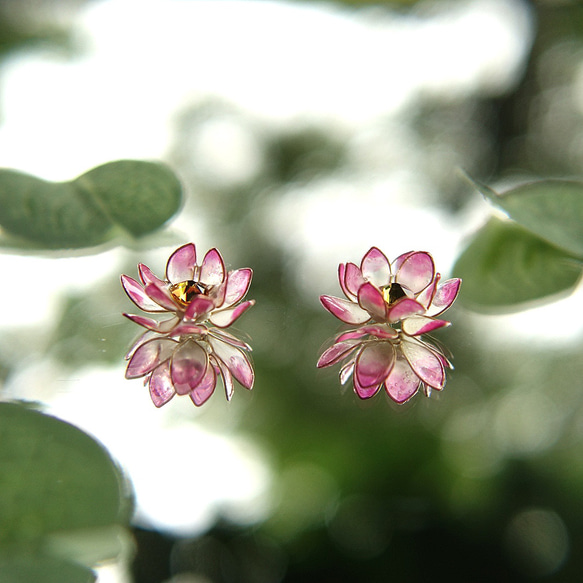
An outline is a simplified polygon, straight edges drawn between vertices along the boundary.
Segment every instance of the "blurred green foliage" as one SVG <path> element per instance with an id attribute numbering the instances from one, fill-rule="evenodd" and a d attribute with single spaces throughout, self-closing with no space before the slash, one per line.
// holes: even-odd
<path id="1" fill-rule="evenodd" d="M 583 214 L 583 183 L 574 181 L 548 180 L 540 180 L 518 186 L 500 195 L 484 185 L 477 185 L 484 196 L 491 202 L 505 211 L 510 218 L 534 234 L 559 248 L 583 258 L 583 229 L 581 221 Z"/>
<path id="2" fill-rule="evenodd" d="M 465 280 L 463 302 L 474 309 L 501 310 L 525 308 L 539 300 L 552 301 L 559 294 L 571 293 L 583 274 L 583 183 L 571 181 L 546 180 L 532 182 L 512 189 L 500 196 L 485 185 L 475 184 L 482 194 L 495 205 L 505 210 L 512 221 L 502 221 L 494 217 L 479 231 L 459 258 L 453 271 Z"/>
<path id="3" fill-rule="evenodd" d="M 56 324 L 50 335 L 49 345 L 51 355 L 66 366 L 73 369 L 82 367 L 88 363 L 114 365 L 119 362 L 120 355 L 125 354 L 136 334 L 135 328 L 124 318 L 120 320 L 119 314 L 128 309 L 128 304 L 119 293 L 118 280 L 107 282 L 95 289 L 90 294 L 84 293 L 68 296 L 63 304 Z"/>
<path id="4" fill-rule="evenodd" d="M 96 580 L 96 576 L 90 568 L 66 560 L 48 556 L 24 553 L 13 555 L 9 557 L 0 557 L 0 572 L 3 583 L 30 583 L 34 582 L 43 583 L 92 583 Z"/>
<path id="5" fill-rule="evenodd" d="M 541 299 L 547 301 L 556 300 L 558 295 L 572 292 L 582 273 L 581 260 L 551 245 L 514 223 L 491 218 L 472 240 L 456 262 L 454 272 L 464 280 L 464 292 L 461 300 L 464 305 L 476 310 L 501 311 L 524 309 L 540 304 Z"/>
<path id="6" fill-rule="evenodd" d="M 0 4 L 0 58 L 6 57 L 20 49 L 28 49 L 32 46 L 44 45 L 44 46 L 68 50 L 71 43 L 70 31 L 62 20 L 58 18 L 59 8 L 54 6 L 52 11 L 48 3 L 45 4 L 27 0 L 16 2 L 7 1 Z M 67 12 L 67 8 L 73 10 L 83 4 L 85 0 L 62 0 L 60 8 Z"/>
<path id="7" fill-rule="evenodd" d="M 408 7 L 413 5 L 419 2 L 419 0 L 336 0 L 337 3 L 356 7 L 379 6 L 394 8 L 404 7 Z"/>
<path id="8" fill-rule="evenodd" d="M 58 572 L 65 578 L 60 581 L 80 582 L 93 580 L 90 567 L 98 562 L 117 557 L 122 551 L 119 540 L 124 536 L 122 527 L 128 526 L 133 510 L 133 503 L 128 484 L 104 448 L 91 437 L 69 424 L 34 410 L 20 403 L 0 403 L 0 561 L 0 581 L 36 581 L 43 583 L 56 580 Z"/>
<path id="9" fill-rule="evenodd" d="M 8 169 L 0 170 L 0 224 L 10 237 L 5 239 L 4 246 L 45 249 L 73 249 L 93 246 L 108 242 L 122 234 L 138 237 L 148 234 L 161 226 L 179 210 L 182 198 L 181 186 L 176 176 L 167 166 L 158 163 L 128 160 L 122 160 L 108 163 L 92 169 L 70 182 L 52 183 L 23 173 Z"/>
<path id="10" fill-rule="evenodd" d="M 257 382 L 253 393 L 237 392 L 228 414 L 242 410 L 240 421 L 201 415 L 195 421 L 220 431 L 237 423 L 239 431 L 264 445 L 270 456 L 274 477 L 272 510 L 264 521 L 248 528 L 220 518 L 210 531 L 191 540 L 134 528 L 139 551 L 133 568 L 136 583 L 160 583 L 182 573 L 207 578 L 214 583 L 350 581 L 417 583 L 426 581 L 475 582 L 578 581 L 582 569 L 583 415 L 581 341 L 562 346 L 546 340 L 545 321 L 529 346 L 493 340 L 495 320 L 477 319 L 458 306 L 447 313 L 455 326 L 438 334 L 453 352 L 455 366 L 444 393 L 398 407 L 382 395 L 365 403 L 340 388 L 335 372 L 315 370 L 315 362 L 325 340 L 338 330 L 329 315 L 305 300 L 289 247 L 276 245 L 268 235 L 264 206 L 298 184 L 308 188 L 323 177 L 343 174 L 350 163 L 346 143 L 308 124 L 266 135 L 252 127 L 262 161 L 255 173 L 241 181 L 221 182 L 192 156 L 187 143 L 203 122 L 220 117 L 223 110 L 199 109 L 191 126 L 183 123 L 170 159 L 185 179 L 188 193 L 182 217 L 202 217 L 228 262 L 255 268 L 251 297 L 258 302 L 239 325 L 252 336 Z M 524 75 L 506 96 L 423 100 L 411 114 L 418 127 L 407 128 L 417 139 L 415 152 L 436 188 L 434 202 L 457 214 L 476 195 L 458 186 L 452 195 L 453 168 L 441 161 L 452 158 L 475 175 L 488 184 L 507 176 L 573 175 L 581 172 L 577 146 L 582 117 L 572 110 L 568 131 L 544 117 L 558 106 L 550 100 L 574 78 L 583 32 L 582 7 L 532 3 L 539 16 L 539 33 Z M 13 526 L 3 540 L 26 539 L 28 547 L 0 560 L 8 581 L 91 581 L 93 575 L 69 540 L 52 536 L 54 524 L 68 530 L 67 516 L 75 516 L 76 526 L 105 526 L 103 548 L 108 548 L 108 524 L 128 524 L 122 500 L 115 497 L 123 480 L 104 451 L 75 428 L 14 404 L 0 425 L 4 464 L 19 471 L 0 472 L 0 498 Z M 460 301 L 469 307 L 516 310 L 523 304 L 570 291 L 581 275 L 581 185 L 543 180 L 495 197 L 487 187 L 480 188 L 511 220 L 490 219 L 464 250 L 451 275 L 464 277 Z M 48 195 L 53 215 L 23 212 L 12 219 L 12 232 L 37 247 L 85 246 L 108 240 L 114 222 L 137 236 L 162 225 L 180 206 L 174 179 L 161 173 L 162 190 L 170 195 L 161 211 L 149 183 L 108 165 L 63 185 L 51 185 L 6 173 L 10 196 Z M 118 313 L 127 308 L 117 278 L 80 295 L 68 294 L 53 329 L 47 330 L 47 351 L 64 369 L 121 360 L 133 329 Z M 8 377 L 24 361 L 3 362 Z M 217 394 L 204 410 L 216 411 Z M 352 7 L 383 3 L 354 1 Z M 379 134 L 393 131 L 381 121 Z M 189 449 L 186 463 L 197 463 Z M 34 217 L 34 228 L 21 217 Z M 133 195 L 145 196 L 139 206 Z"/>

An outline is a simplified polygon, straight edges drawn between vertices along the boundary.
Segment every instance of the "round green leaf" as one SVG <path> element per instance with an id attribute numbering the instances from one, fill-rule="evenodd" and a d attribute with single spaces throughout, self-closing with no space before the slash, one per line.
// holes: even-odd
<path id="1" fill-rule="evenodd" d="M 131 160 L 122 160 L 109 163 L 92 169 L 73 182 L 80 190 L 86 192 L 91 200 L 100 207 L 112 223 L 121 227 L 132 235 L 137 237 L 150 233 L 159 227 L 177 212 L 181 203 L 181 185 L 172 170 L 163 164 Z"/>
<path id="2" fill-rule="evenodd" d="M 142 161 L 122 160 L 100 165 L 70 182 L 54 183 L 13 170 L 0 169 L 0 227 L 11 237 L 10 244 L 26 248 L 31 247 L 50 249 L 79 248 L 93 246 L 107 242 L 120 230 L 134 237 L 145 235 L 160 227 L 179 210 L 181 202 L 181 185 L 172 171 L 162 164 Z"/>
<path id="3" fill-rule="evenodd" d="M 52 248 L 93 246 L 105 241 L 111 224 L 106 215 L 87 197 L 82 196 L 71 183 L 51 183 L 26 174 L 10 170 L 0 170 L 0 224 L 5 232 L 25 241 L 33 242 L 42 247 Z"/>
<path id="4" fill-rule="evenodd" d="M 516 309 L 529 302 L 545 299 L 552 299 L 558 294 L 565 293 L 572 290 L 581 276 L 581 264 L 571 256 L 556 247 L 533 235 L 513 222 L 492 218 L 479 232 L 457 261 L 453 272 L 464 280 L 464 288 L 459 300 L 471 308 L 492 311 L 506 307 Z"/>
<path id="5" fill-rule="evenodd" d="M 509 217 L 539 237 L 579 257 L 583 257 L 583 183 L 574 181 L 550 180 L 542 180 L 518 186 L 500 195 L 484 185 L 476 184 L 482 194 L 496 205 L 508 213 Z"/>
<path id="6" fill-rule="evenodd" d="M 0 549 L 10 546 L 35 543 L 57 531 L 89 529 L 117 524 L 129 524 L 132 506 L 128 486 L 119 470 L 103 447 L 88 435 L 70 424 L 14 403 L 0 403 L 0 524 Z"/>

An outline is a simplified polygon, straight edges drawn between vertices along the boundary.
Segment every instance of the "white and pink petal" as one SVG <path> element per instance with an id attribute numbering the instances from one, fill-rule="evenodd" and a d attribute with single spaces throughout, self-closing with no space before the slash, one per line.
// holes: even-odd
<path id="1" fill-rule="evenodd" d="M 350 377 L 353 373 L 355 365 L 355 359 L 351 359 L 342 366 L 339 373 L 339 378 L 341 385 L 346 384 Z"/>
<path id="2" fill-rule="evenodd" d="M 125 356 L 125 360 L 129 360 L 137 349 L 143 344 L 149 340 L 156 338 L 159 338 L 159 334 L 151 330 L 147 330 L 135 341 L 127 352 Z"/>
<path id="3" fill-rule="evenodd" d="M 222 328 L 230 327 L 244 312 L 255 304 L 255 300 L 249 300 L 242 303 L 237 306 L 230 308 L 213 312 L 210 316 L 210 321 L 216 326 Z"/>
<path id="4" fill-rule="evenodd" d="M 151 312 L 156 312 L 163 311 L 160 306 L 149 298 L 144 289 L 137 281 L 130 277 L 122 274 L 121 278 L 121 282 L 125 292 L 133 303 L 138 307 L 144 311 Z"/>
<path id="5" fill-rule="evenodd" d="M 211 336 L 207 337 L 213 350 L 214 356 L 226 366 L 234 378 L 244 387 L 248 389 L 252 389 L 254 382 L 254 371 L 247 355 L 240 349 Z"/>
<path id="6" fill-rule="evenodd" d="M 369 334 L 378 338 L 385 339 L 396 339 L 398 336 L 398 332 L 389 326 L 385 325 L 369 325 L 367 326 L 363 326 L 361 329 Z"/>
<path id="7" fill-rule="evenodd" d="M 331 296 L 323 295 L 319 297 L 322 305 L 333 315 L 342 321 L 348 324 L 361 324 L 370 320 L 370 315 L 367 311 L 363 309 L 357 304 L 353 302 Z"/>
<path id="8" fill-rule="evenodd" d="M 346 272 L 346 264 L 340 263 L 338 267 L 338 277 L 340 286 L 343 292 L 348 299 L 353 301 L 357 298 L 347 289 L 345 284 Z"/>
<path id="9" fill-rule="evenodd" d="M 250 345 L 223 329 L 212 328 L 208 331 L 210 335 L 215 337 L 219 340 L 227 343 L 246 351 L 251 351 L 252 349 Z"/>
<path id="10" fill-rule="evenodd" d="M 207 286 L 213 286 L 222 284 L 225 278 L 225 266 L 220 252 L 215 247 L 206 253 L 200 268 L 200 281 Z"/>
<path id="11" fill-rule="evenodd" d="M 201 319 L 213 310 L 215 306 L 214 300 L 204 295 L 199 295 L 192 299 L 189 303 L 184 314 L 184 319 L 195 321 Z"/>
<path id="12" fill-rule="evenodd" d="M 402 321 L 402 329 L 404 333 L 410 336 L 419 336 L 423 334 L 429 333 L 437 329 L 444 327 L 449 326 L 451 322 L 420 315 L 414 315 Z"/>
<path id="13" fill-rule="evenodd" d="M 350 330 L 340 335 L 336 340 L 337 343 L 345 340 L 361 338 L 368 335 L 381 339 L 398 339 L 398 332 L 389 326 L 385 325 L 365 325 L 353 330 Z"/>
<path id="14" fill-rule="evenodd" d="M 179 347 L 173 353 L 170 366 L 171 375 L 173 384 L 177 393 L 181 395 L 187 394 L 197 387 L 205 375 L 208 364 L 208 357 L 206 351 L 196 342 L 192 340 L 187 340 L 179 345 Z"/>
<path id="15" fill-rule="evenodd" d="M 457 278 L 453 278 L 445 281 L 438 287 L 432 301 L 429 312 L 433 317 L 446 311 L 454 302 L 458 295 L 461 283 L 461 279 Z"/>
<path id="16" fill-rule="evenodd" d="M 427 309 L 430 307 L 434 297 L 437 290 L 437 287 L 441 277 L 438 272 L 431 283 L 425 288 L 414 298 L 420 303 Z"/>
<path id="17" fill-rule="evenodd" d="M 403 338 L 400 346 L 403 354 L 407 360 L 412 369 L 422 382 L 437 390 L 441 390 L 445 384 L 445 371 L 441 360 L 422 342 Z"/>
<path id="18" fill-rule="evenodd" d="M 168 332 L 169 335 L 177 337 L 186 335 L 204 337 L 208 333 L 208 329 L 205 325 L 200 325 L 194 322 L 182 321 L 173 328 Z"/>
<path id="19" fill-rule="evenodd" d="M 426 342 L 428 341 L 423 341 L 423 345 L 429 350 L 433 352 L 435 356 L 439 359 L 442 364 L 444 368 L 449 368 L 453 370 L 454 369 L 453 365 L 443 352 L 447 350 L 442 346 L 436 346 L 432 343 Z M 432 339 L 434 343 L 437 340 Z"/>
<path id="20" fill-rule="evenodd" d="M 211 356 L 214 362 L 216 369 L 221 377 L 223 384 L 227 400 L 230 401 L 234 393 L 234 384 L 232 375 L 227 366 L 219 359 Z"/>
<path id="21" fill-rule="evenodd" d="M 425 312 L 424 306 L 415 300 L 408 298 L 402 298 L 394 303 L 388 310 L 387 314 L 387 318 L 390 323 L 394 323 L 405 319 L 415 315 L 421 314 Z"/>
<path id="22" fill-rule="evenodd" d="M 166 285 L 166 282 L 157 277 L 151 270 L 147 265 L 139 263 L 138 266 L 138 272 L 141 280 L 145 286 L 148 284 L 155 284 L 159 287 L 162 287 Z"/>
<path id="23" fill-rule="evenodd" d="M 360 287 L 358 294 L 358 299 L 360 307 L 371 315 L 373 319 L 380 321 L 385 321 L 387 314 L 387 306 L 381 293 L 378 288 L 368 281 Z"/>
<path id="24" fill-rule="evenodd" d="M 225 292 L 224 300 L 221 307 L 227 308 L 243 299 L 247 293 L 252 279 L 253 271 L 249 268 L 243 268 L 228 273 Z"/>
<path id="25" fill-rule="evenodd" d="M 364 387 L 359 384 L 356 374 L 353 374 L 353 384 L 354 390 L 358 397 L 362 399 L 367 399 L 371 398 L 377 394 L 380 389 L 382 383 L 377 385 L 374 385 L 370 387 Z"/>
<path id="26" fill-rule="evenodd" d="M 217 378 L 217 374 L 213 365 L 209 363 L 205 374 L 198 385 L 188 394 L 196 407 L 203 405 L 208 400 L 215 390 Z"/>
<path id="27" fill-rule="evenodd" d="M 175 317 L 165 320 L 160 321 L 139 315 L 123 313 L 124 316 L 135 323 L 143 327 L 156 332 L 164 334 L 172 330 L 177 321 Z"/>
<path id="28" fill-rule="evenodd" d="M 351 340 L 357 340 L 369 335 L 369 331 L 364 328 L 368 328 L 365 325 L 360 328 L 356 329 L 345 332 L 340 335 L 336 338 L 335 342 L 338 343 Z"/>
<path id="29" fill-rule="evenodd" d="M 364 347 L 357 357 L 356 361 L 355 376 L 358 381 L 358 385 L 363 388 L 367 388 L 380 385 L 389 374 L 394 364 L 395 358 L 395 350 L 393 346 L 390 342 L 375 342 Z"/>
<path id="30" fill-rule="evenodd" d="M 405 253 L 404 253 L 397 257 L 391 264 L 391 268 L 393 273 L 396 273 L 404 261 L 416 251 L 410 251 Z"/>
<path id="31" fill-rule="evenodd" d="M 165 361 L 171 357 L 173 352 L 177 346 L 176 342 L 170 339 L 162 338 L 154 338 L 141 344 L 133 353 L 129 360 L 125 375 L 127 379 L 139 378 L 148 374 Z"/>
<path id="32" fill-rule="evenodd" d="M 207 297 L 210 297 L 213 301 L 216 309 L 230 307 L 225 304 L 225 300 L 227 291 L 227 287 L 228 275 L 226 275 L 224 280 L 221 284 L 214 286 L 210 287 L 207 293 Z"/>
<path id="33" fill-rule="evenodd" d="M 166 266 L 166 277 L 169 282 L 174 284 L 186 281 L 193 280 L 194 276 L 194 271 L 196 263 L 196 251 L 194 243 L 189 243 L 177 249 L 170 257 Z"/>
<path id="34" fill-rule="evenodd" d="M 349 339 L 349 340 L 337 342 L 322 353 L 317 363 L 317 368 L 324 368 L 335 364 L 350 355 L 355 349 L 361 345 L 361 341 L 357 339 Z"/>
<path id="35" fill-rule="evenodd" d="M 395 276 L 395 281 L 410 290 L 416 294 L 425 289 L 434 279 L 435 271 L 433 260 L 430 254 L 426 252 L 414 252 L 402 256 L 395 261 L 397 268 Z"/>
<path id="36" fill-rule="evenodd" d="M 148 283 L 145 287 L 145 291 L 149 298 L 167 311 L 174 312 L 178 310 L 178 306 L 174 301 L 170 293 L 165 286 L 161 287 L 155 283 Z"/>
<path id="37" fill-rule="evenodd" d="M 395 364 L 385 382 L 385 388 L 389 396 L 396 402 L 401 404 L 407 401 L 415 395 L 421 385 L 421 381 L 411 368 L 406 359 L 400 356 L 396 359 Z"/>
<path id="38" fill-rule="evenodd" d="M 148 381 L 148 385 L 150 396 L 155 406 L 159 408 L 171 400 L 176 393 L 171 378 L 169 364 L 168 360 L 154 369 Z"/>
<path id="39" fill-rule="evenodd" d="M 339 268 L 339 276 L 340 284 L 345 294 L 349 300 L 356 300 L 358 295 L 358 291 L 362 285 L 366 282 L 359 267 L 354 264 L 349 262 L 345 266 L 342 263 Z"/>
<path id="40" fill-rule="evenodd" d="M 375 247 L 372 247 L 364 256 L 361 263 L 361 270 L 363 278 L 379 288 L 386 286 L 390 283 L 391 275 L 391 268 L 388 260 L 382 251 Z"/>

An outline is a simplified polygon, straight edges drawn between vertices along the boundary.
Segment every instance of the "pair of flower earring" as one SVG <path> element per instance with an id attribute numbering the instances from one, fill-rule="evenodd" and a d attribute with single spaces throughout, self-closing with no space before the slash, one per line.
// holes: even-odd
<path id="1" fill-rule="evenodd" d="M 226 330 L 256 301 L 244 300 L 252 279 L 250 267 L 226 272 L 222 256 L 217 249 L 210 249 L 199 264 L 194 243 L 189 243 L 175 250 L 167 261 L 165 279 L 160 279 L 144 264 L 138 264 L 140 282 L 126 275 L 121 277 L 123 287 L 130 299 L 143 311 L 169 315 L 169 318 L 156 319 L 139 315 L 123 314 L 146 330 L 127 353 L 126 379 L 143 378 L 155 406 L 161 407 L 175 395 L 189 395 L 196 407 L 205 403 L 213 393 L 220 377 L 229 401 L 233 396 L 235 381 L 247 389 L 253 389 L 254 371 L 249 356 L 251 346 Z M 323 295 L 319 298 L 325 309 L 352 328 L 341 333 L 319 359 L 316 367 L 321 368 L 341 363 L 340 380 L 343 385 L 352 377 L 354 390 L 361 399 L 369 399 L 383 388 L 396 403 L 404 403 L 421 390 L 429 397 L 432 390 L 442 390 L 446 380 L 445 370 L 453 367 L 440 347 L 422 336 L 451 323 L 437 317 L 452 305 L 459 291 L 461 280 L 456 278 L 441 282 L 430 253 L 413 251 L 400 256 L 391 263 L 378 248 L 372 247 L 363 257 L 360 266 L 350 262 L 339 266 L 339 282 L 346 299 Z"/>

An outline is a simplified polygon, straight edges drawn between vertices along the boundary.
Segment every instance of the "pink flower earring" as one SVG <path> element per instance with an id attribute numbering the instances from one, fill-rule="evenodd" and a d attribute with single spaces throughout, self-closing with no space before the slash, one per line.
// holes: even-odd
<path id="1" fill-rule="evenodd" d="M 405 403 L 421 389 L 428 397 L 432 390 L 443 390 L 446 380 L 445 368 L 453 368 L 440 347 L 421 336 L 451 323 L 437 318 L 452 305 L 459 291 L 461 280 L 456 278 L 440 283 L 440 274 L 435 272 L 433 259 L 428 252 L 411 252 L 401 255 L 391 263 L 378 248 L 372 247 L 364 256 L 359 267 L 353 263 L 339 264 L 339 282 L 346 299 L 324 295 L 319 298 L 325 308 L 344 323 L 358 326 L 339 335 L 331 346 L 319 357 L 317 368 L 327 367 L 342 362 L 339 381 L 344 385 L 352 375 L 355 393 L 362 399 L 373 397 L 383 386 L 391 399 L 398 403 Z"/>
<path id="2" fill-rule="evenodd" d="M 154 404 L 159 407 L 167 403 L 175 394 L 189 395 L 196 406 L 202 405 L 213 393 L 220 376 L 229 401 L 234 393 L 234 379 L 247 389 L 252 389 L 254 382 L 254 371 L 248 354 L 251 347 L 226 330 L 249 308 L 255 304 L 254 300 L 242 301 L 248 291 L 252 277 L 252 269 L 246 268 L 226 272 L 223 259 L 217 249 L 210 249 L 198 266 L 195 245 L 191 242 L 177 249 L 168 259 L 165 280 L 159 279 L 146 265 L 138 264 L 140 282 L 122 274 L 121 281 L 127 295 L 137 307 L 146 312 L 169 315 L 167 319 L 155 319 L 139 315 L 123 314 L 146 330 L 127 353 L 126 379 L 143 378 Z"/>

